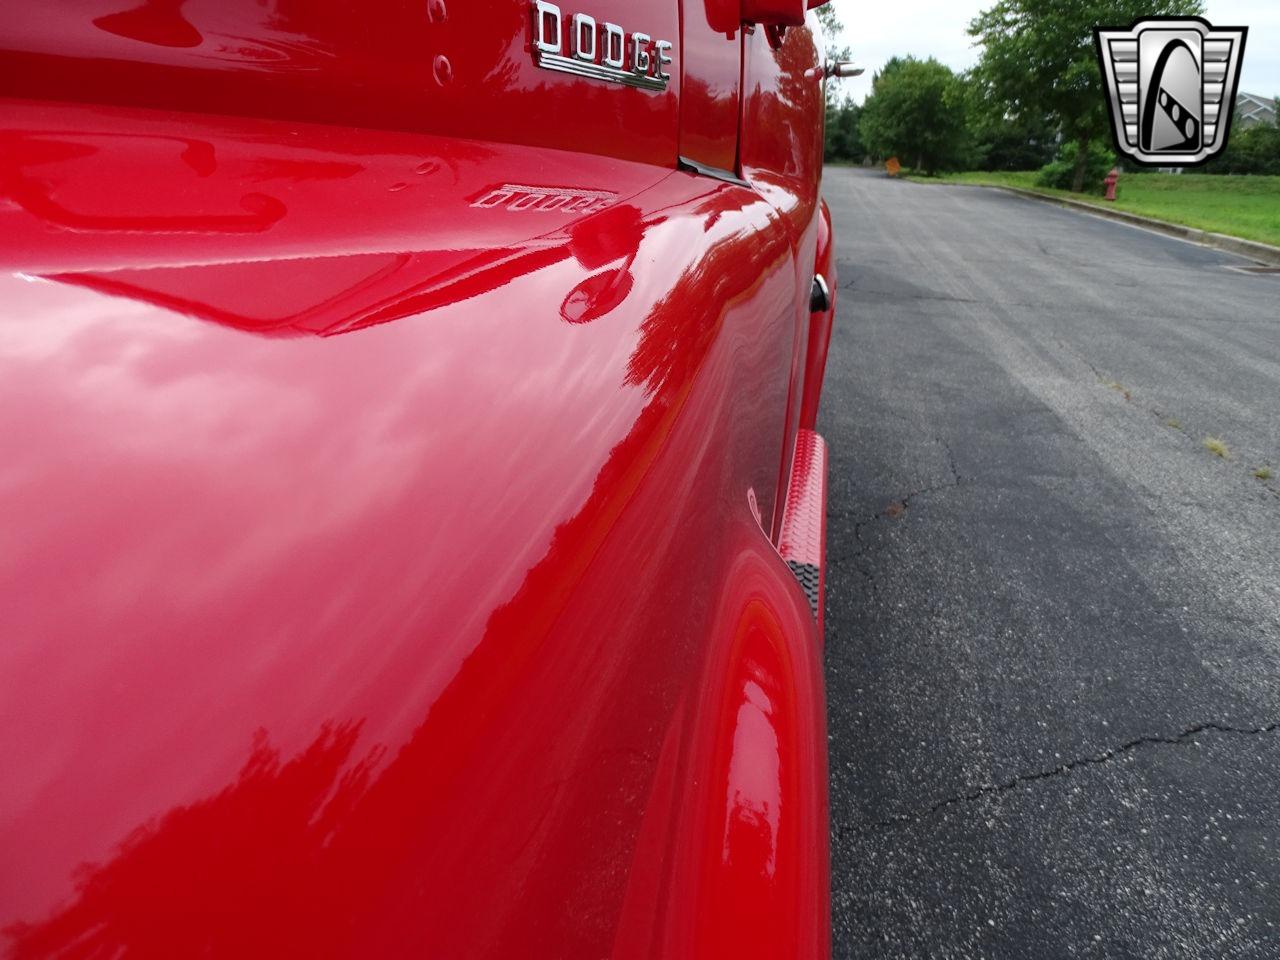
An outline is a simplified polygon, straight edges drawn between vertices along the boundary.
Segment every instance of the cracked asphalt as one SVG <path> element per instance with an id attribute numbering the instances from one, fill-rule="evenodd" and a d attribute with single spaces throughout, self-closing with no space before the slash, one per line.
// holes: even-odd
<path id="1" fill-rule="evenodd" d="M 835 957 L 869 958 L 1280 958 L 1280 480 L 1253 476 L 1267 465 L 1280 477 L 1280 275 L 1242 274 L 1238 258 L 1076 212 L 986 189 L 890 181 L 877 172 L 828 167 L 823 185 L 836 225 L 840 296 L 820 426 L 830 445 L 827 618 Z M 1207 437 L 1226 443 L 1227 459 L 1205 447 Z"/>

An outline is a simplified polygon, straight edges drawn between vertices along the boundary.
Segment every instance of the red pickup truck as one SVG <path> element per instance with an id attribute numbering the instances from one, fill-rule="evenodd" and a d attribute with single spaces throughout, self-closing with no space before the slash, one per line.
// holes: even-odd
<path id="1" fill-rule="evenodd" d="M 826 958 L 830 952 L 822 607 L 826 451 L 814 428 L 836 290 L 830 222 L 820 199 L 824 73 L 806 0 L 11 0 L 0 17 L 0 259 L 0 956 L 26 958 Z"/>

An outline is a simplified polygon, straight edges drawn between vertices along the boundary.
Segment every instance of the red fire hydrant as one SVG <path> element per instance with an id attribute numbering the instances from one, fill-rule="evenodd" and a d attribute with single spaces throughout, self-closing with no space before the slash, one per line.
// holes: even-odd
<path id="1" fill-rule="evenodd" d="M 1116 192 L 1117 185 L 1120 174 L 1118 168 L 1113 167 L 1103 180 L 1106 188 L 1105 199 L 1109 201 L 1114 201 L 1117 199 Z"/>

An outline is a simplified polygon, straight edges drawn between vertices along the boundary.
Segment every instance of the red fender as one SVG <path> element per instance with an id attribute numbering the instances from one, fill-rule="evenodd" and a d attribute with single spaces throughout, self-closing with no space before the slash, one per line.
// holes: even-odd
<path id="1" fill-rule="evenodd" d="M 729 567 L 716 636 L 695 705 L 669 730 L 639 844 L 629 894 L 613 955 L 615 960 L 645 957 L 824 960 L 830 956 L 827 767 L 821 653 L 813 616 L 790 571 L 755 524 L 743 523 L 740 546 Z M 675 759 L 682 732 L 691 734 L 682 765 Z"/>

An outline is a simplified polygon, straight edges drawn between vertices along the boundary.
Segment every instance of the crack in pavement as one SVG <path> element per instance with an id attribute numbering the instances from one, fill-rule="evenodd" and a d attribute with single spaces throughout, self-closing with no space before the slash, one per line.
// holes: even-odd
<path id="1" fill-rule="evenodd" d="M 897 519 L 905 513 L 912 500 L 927 495 L 961 487 L 964 483 L 964 479 L 958 468 L 953 449 L 947 440 L 937 436 L 933 441 L 944 449 L 951 481 L 914 490 L 891 502 L 885 509 L 852 522 L 853 541 L 859 546 L 856 550 L 838 550 L 832 547 L 828 547 L 828 563 L 835 567 L 843 567 L 847 563 L 875 589 L 877 576 L 856 561 L 869 553 L 870 547 L 862 535 L 865 529 L 878 523 L 887 518 Z M 851 519 L 846 512 L 844 520 Z"/>
<path id="2" fill-rule="evenodd" d="M 934 442 L 941 446 L 946 453 L 948 466 L 952 476 L 950 482 L 942 483 L 912 491 L 898 500 L 891 502 L 887 508 L 865 523 L 855 525 L 855 537 L 859 538 L 862 526 L 885 517 L 896 518 L 904 514 L 913 499 L 946 490 L 958 488 L 963 485 L 963 479 L 957 468 L 953 450 L 947 441 L 941 438 L 935 438 Z"/>
<path id="3" fill-rule="evenodd" d="M 1146 746 L 1183 746 L 1193 742 L 1200 734 L 1213 733 L 1228 735 L 1253 736 L 1275 733 L 1280 729 L 1280 722 L 1273 722 L 1255 727 L 1238 727 L 1212 722 L 1206 722 L 1191 727 L 1172 737 L 1147 736 L 1134 739 L 1098 754 L 1069 761 L 1047 770 L 1019 775 L 1001 783 L 984 785 L 970 791 L 944 799 L 917 813 L 911 814 L 899 814 L 879 820 L 855 830 L 846 828 L 843 824 L 837 825 L 836 840 L 867 835 L 874 831 L 916 823 L 955 805 L 967 803 L 1014 790 L 1024 785 L 1069 775 L 1077 769 L 1105 765 L 1133 751 Z"/>
<path id="4" fill-rule="evenodd" d="M 963 483 L 963 478 L 958 469 L 955 458 L 954 452 L 950 444 L 944 438 L 937 438 L 937 442 L 942 445 L 947 455 L 948 464 L 954 479 L 954 486 L 959 488 Z"/>

